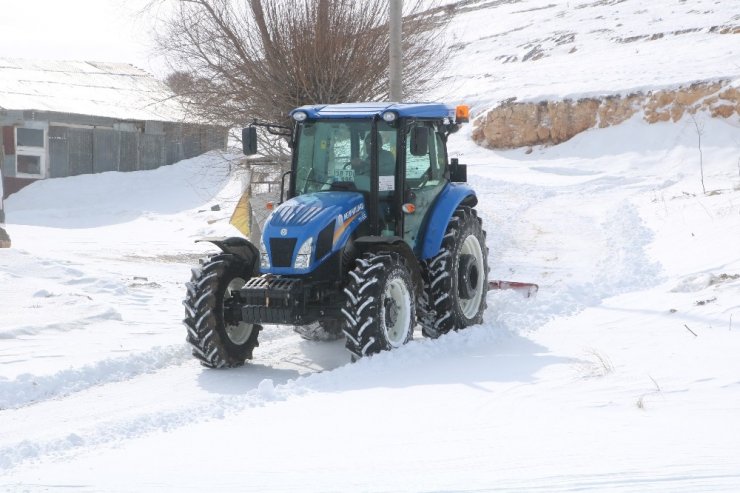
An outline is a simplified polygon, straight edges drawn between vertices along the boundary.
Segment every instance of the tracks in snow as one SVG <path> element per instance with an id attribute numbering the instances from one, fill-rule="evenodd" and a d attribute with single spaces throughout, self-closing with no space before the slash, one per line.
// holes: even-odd
<path id="1" fill-rule="evenodd" d="M 144 435 L 221 417 L 284 396 L 273 387 L 303 375 L 336 368 L 347 363 L 342 343 L 320 344 L 304 342 L 287 327 L 263 330 L 254 362 L 241 369 L 218 371 L 203 370 L 191 356 L 184 342 L 185 330 L 179 323 L 183 315 L 180 303 L 188 266 L 178 264 L 156 265 L 144 288 L 95 290 L 102 283 L 109 287 L 133 276 L 129 259 L 116 263 L 106 259 L 105 271 L 76 266 L 72 280 L 99 279 L 93 283 L 71 284 L 95 299 L 96 306 L 119 307 L 121 316 L 89 323 L 86 329 L 62 332 L 49 327 L 25 334 L 9 333 L 10 341 L 18 344 L 18 355 L 45 354 L 49 363 L 29 371 L 0 381 L 1 430 L 0 467 L 5 470 L 49 456 L 73 454 Z M 611 190 L 624 184 L 620 180 L 597 178 L 584 185 L 538 186 L 478 178 L 479 208 L 487 229 L 492 277 L 537 282 L 543 287 L 535 302 L 514 299 L 511 293 L 490 293 L 486 322 L 514 331 L 536 328 L 554 316 L 570 314 L 612 295 L 655 282 L 660 270 L 643 251 L 652 238 L 633 206 Z M 0 366 L 13 367 L 12 355 L 0 355 Z M 53 274 L 47 281 L 63 283 L 62 275 Z M 54 363 L 56 354 L 77 357 Z M 41 303 L 54 297 L 40 297 Z"/>
<path id="2" fill-rule="evenodd" d="M 130 261 L 123 251 L 121 261 L 112 261 L 112 251 L 104 251 L 106 258 L 94 256 L 72 266 L 61 251 L 59 258 L 50 257 L 48 250 L 39 255 L 13 250 L 1 263 L 3 277 L 13 279 L 13 288 L 3 283 L 2 297 L 14 311 L 0 313 L 0 452 L 0 475 L 24 463 L 54 456 L 79 453 L 98 446 L 216 418 L 276 398 L 272 385 L 346 364 L 346 352 L 341 344 L 317 344 L 304 341 L 286 326 L 263 331 L 255 362 L 241 369 L 222 372 L 203 369 L 190 354 L 181 321 L 183 317 L 182 298 L 189 265 L 167 262 L 146 265 L 146 270 Z M 145 279 L 136 277 L 145 272 Z"/>
<path id="3" fill-rule="evenodd" d="M 261 346 L 258 360 L 241 368 L 222 371 L 204 369 L 191 357 L 185 344 L 171 352 L 169 359 L 151 358 L 156 363 L 146 372 L 122 373 L 119 379 L 112 379 L 113 373 L 103 372 L 108 381 L 104 384 L 94 381 L 99 368 L 91 368 L 86 372 L 71 370 L 69 375 L 57 375 L 50 378 L 50 382 L 68 377 L 69 384 L 58 386 L 40 381 L 42 399 L 26 402 L 24 406 L 0 411 L 3 425 L 2 440 L 0 444 L 0 470 L 8 471 L 26 462 L 41 460 L 49 456 L 80 453 L 93 448 L 135 438 L 151 433 L 170 430 L 204 421 L 222 418 L 239 410 L 282 398 L 273 387 L 304 375 L 331 369 L 346 363 L 346 353 L 341 342 L 320 344 L 304 341 L 289 328 L 279 328 Z M 58 390 L 43 394 L 44 387 Z M 17 386 L 28 383 L 25 377 Z M 5 392 L 13 392 L 8 386 Z"/>
<path id="4" fill-rule="evenodd" d="M 484 226 L 488 232 L 490 278 L 539 283 L 541 287 L 536 300 L 523 301 L 507 292 L 489 293 L 488 321 L 495 316 L 497 324 L 514 331 L 537 328 L 553 317 L 573 314 L 608 297 L 657 284 L 661 279 L 661 266 L 650 259 L 645 250 L 652 240 L 653 234 L 643 223 L 635 206 L 624 199 L 623 186 L 648 190 L 635 180 L 609 176 L 597 176 L 591 180 L 573 185 L 538 186 L 500 181 L 477 177 L 476 182 L 484 191 L 479 197 L 479 208 L 484 218 Z"/>

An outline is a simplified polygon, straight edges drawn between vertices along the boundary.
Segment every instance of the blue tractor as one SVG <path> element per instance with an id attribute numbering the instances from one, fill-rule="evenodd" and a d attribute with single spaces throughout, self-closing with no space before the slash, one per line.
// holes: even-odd
<path id="1" fill-rule="evenodd" d="M 466 167 L 447 156 L 446 138 L 468 120 L 468 107 L 431 103 L 415 104 L 359 103 L 303 106 L 291 111 L 292 127 L 285 129 L 292 151 L 292 168 L 283 178 L 289 177 L 288 198 L 275 207 L 264 226 L 259 246 L 240 237 L 209 239 L 222 251 L 202 261 L 187 286 L 185 323 L 193 353 L 207 368 L 238 367 L 251 357 L 264 325 L 318 326 L 327 333 L 345 337 L 352 360 L 407 344 L 418 324 L 424 336 L 435 338 L 447 332 L 480 323 L 486 304 L 488 270 L 486 235 L 475 209 L 477 202 L 475 191 L 466 183 Z M 243 130 L 244 153 L 257 153 L 255 126 Z"/>

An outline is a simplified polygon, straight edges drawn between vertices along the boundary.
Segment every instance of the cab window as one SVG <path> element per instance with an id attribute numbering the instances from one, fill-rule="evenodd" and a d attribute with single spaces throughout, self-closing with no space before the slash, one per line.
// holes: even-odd
<path id="1" fill-rule="evenodd" d="M 415 207 L 415 213 L 404 215 L 404 240 L 414 249 L 420 248 L 421 235 L 422 227 L 434 201 L 445 185 L 444 174 L 446 159 L 444 141 L 431 125 L 419 122 L 414 125 L 424 125 L 428 132 L 428 152 L 421 156 L 414 156 L 411 151 L 410 141 L 407 146 L 406 155 L 406 188 L 404 192 L 404 202 L 411 202 Z M 408 136 L 413 135 L 413 126 L 409 131 Z"/>

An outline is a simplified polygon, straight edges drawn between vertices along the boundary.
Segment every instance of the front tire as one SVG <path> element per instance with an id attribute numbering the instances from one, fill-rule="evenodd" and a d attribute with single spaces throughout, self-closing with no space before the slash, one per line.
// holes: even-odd
<path id="1" fill-rule="evenodd" d="M 231 254 L 217 254 L 201 261 L 202 267 L 193 269 L 191 281 L 186 283 L 187 293 L 184 303 L 186 314 L 184 322 L 188 332 L 186 341 L 192 345 L 192 353 L 204 366 L 213 368 L 241 367 L 247 359 L 252 359 L 254 349 L 258 344 L 258 334 L 262 327 L 255 324 L 248 324 L 236 319 L 232 314 L 238 307 L 238 299 L 233 292 L 242 287 L 248 279 L 254 276 L 253 268 L 254 262 Z"/>
<path id="2" fill-rule="evenodd" d="M 381 252 L 377 254 L 367 253 L 356 261 L 356 268 L 349 273 L 349 282 L 345 290 L 347 300 L 345 307 L 342 311 L 347 321 L 345 328 L 346 346 L 355 359 L 402 346 L 411 340 L 416 321 L 414 295 L 415 291 L 408 265 L 402 256 L 393 252 Z"/>
<path id="3" fill-rule="evenodd" d="M 422 271 L 424 279 L 424 316 L 421 317 L 422 333 L 427 337 L 435 338 L 452 330 L 457 330 L 473 325 L 481 323 L 486 306 L 486 295 L 488 287 L 488 251 L 485 240 L 486 234 L 482 227 L 482 222 L 473 208 L 462 206 L 456 210 L 447 227 L 440 251 L 436 256 L 424 263 Z"/>

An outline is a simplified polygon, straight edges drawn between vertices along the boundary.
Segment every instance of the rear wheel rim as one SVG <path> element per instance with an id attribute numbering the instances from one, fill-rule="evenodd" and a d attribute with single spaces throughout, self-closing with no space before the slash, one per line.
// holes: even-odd
<path id="1" fill-rule="evenodd" d="M 387 283 L 382 298 L 381 311 L 382 323 L 386 338 L 392 347 L 399 347 L 404 344 L 407 339 L 409 328 L 411 321 L 411 300 L 408 288 L 402 278 L 394 278 Z"/>
<path id="2" fill-rule="evenodd" d="M 469 298 L 465 299 L 460 295 L 460 288 L 458 285 L 458 294 L 459 306 L 464 316 L 469 319 L 474 318 L 480 307 L 484 291 L 483 267 L 484 263 L 483 255 L 480 243 L 474 235 L 469 235 L 465 240 L 460 251 L 460 255 L 468 255 L 472 256 L 477 277 L 474 287 Z"/>
<path id="3" fill-rule="evenodd" d="M 252 334 L 254 325 L 243 322 L 230 323 L 224 320 L 224 327 L 226 335 L 231 342 L 236 345 L 242 345 L 247 342 Z M 232 291 L 240 289 L 247 282 L 243 279 L 238 277 L 231 280 L 225 291 L 223 300 L 222 313 L 225 313 L 233 297 Z"/>

